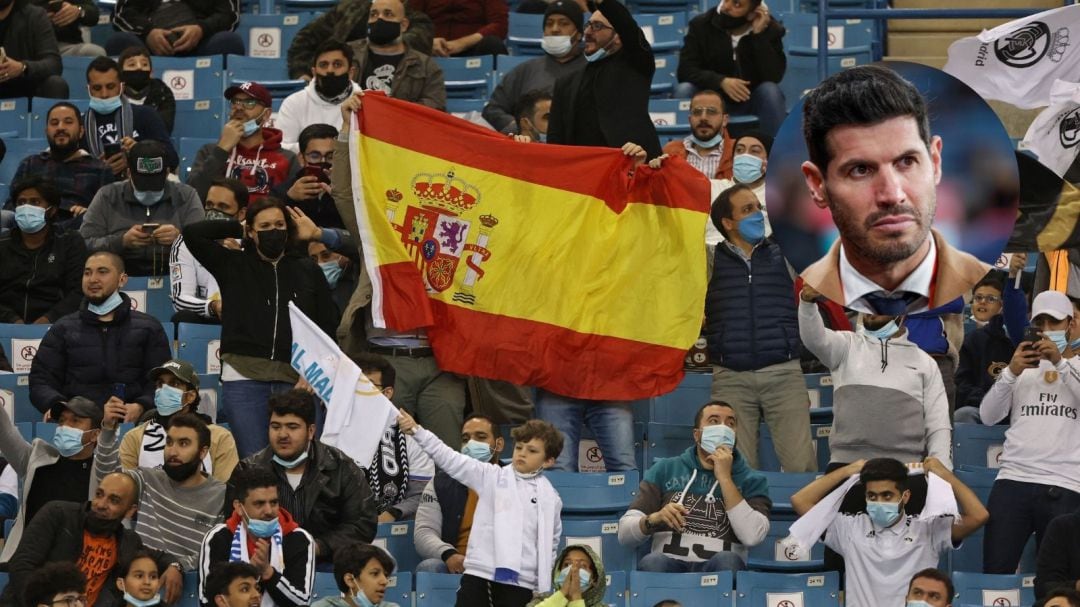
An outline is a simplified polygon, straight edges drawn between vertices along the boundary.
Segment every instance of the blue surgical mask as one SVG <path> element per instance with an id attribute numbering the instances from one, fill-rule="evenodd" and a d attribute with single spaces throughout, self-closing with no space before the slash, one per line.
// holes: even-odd
<path id="1" fill-rule="evenodd" d="M 82 440 L 84 432 L 82 430 L 66 426 L 58 426 L 53 437 L 53 445 L 63 457 L 71 457 L 79 453 L 84 447 Z"/>
<path id="2" fill-rule="evenodd" d="M 102 316 L 110 313 L 122 304 L 123 300 L 118 292 L 115 292 L 100 304 L 88 303 L 88 310 L 95 315 Z"/>
<path id="3" fill-rule="evenodd" d="M 898 326 L 894 318 L 878 329 L 870 329 L 863 326 L 863 331 L 865 335 L 874 339 L 883 340 L 887 339 L 894 335 L 898 329 Z"/>
<path id="4" fill-rule="evenodd" d="M 363 590 L 361 590 L 354 595 L 353 594 L 353 599 L 359 607 L 378 607 L 378 605 L 367 598 L 367 597 Z"/>
<path id="5" fill-rule="evenodd" d="M 472 458 L 485 463 L 490 462 L 492 455 L 492 449 L 490 445 L 486 443 L 474 440 L 469 440 L 461 449 L 462 453 Z"/>
<path id="6" fill-rule="evenodd" d="M 579 586 L 581 590 L 587 589 L 591 581 L 591 573 L 586 569 L 578 569 L 579 581 Z M 568 576 L 572 565 L 568 565 L 561 570 L 556 576 L 554 582 L 554 588 L 557 590 L 561 588 L 565 580 Z"/>
<path id="7" fill-rule="evenodd" d="M 734 157 L 733 162 L 733 176 L 735 181 L 739 183 L 751 183 L 756 181 L 762 177 L 763 173 L 762 169 L 763 163 L 762 158 L 748 154 L 739 154 Z"/>
<path id="8" fill-rule="evenodd" d="M 584 55 L 585 59 L 590 63 L 598 61 L 606 57 L 608 52 L 607 49 L 602 47 L 598 49 L 592 54 L 586 53 Z"/>
<path id="9" fill-rule="evenodd" d="M 149 599 L 145 600 L 138 599 L 125 591 L 123 597 L 126 604 L 136 607 L 151 607 L 159 604 L 161 600 L 160 595 L 155 595 Z"/>
<path id="10" fill-rule="evenodd" d="M 538 133 L 537 137 L 537 141 L 541 143 L 546 143 L 547 141 L 547 134 L 545 133 Z"/>
<path id="11" fill-rule="evenodd" d="M 330 288 L 335 288 L 342 274 L 343 270 L 337 260 L 330 260 L 319 264 L 325 276 Z"/>
<path id="12" fill-rule="evenodd" d="M 932 607 L 929 603 L 925 601 L 906 601 L 906 607 Z"/>
<path id="13" fill-rule="evenodd" d="M 886 528 L 894 524 L 900 517 L 900 502 L 867 502 L 866 507 L 867 513 L 874 525 L 882 528 Z"/>
<path id="14" fill-rule="evenodd" d="M 117 96 L 103 99 L 95 97 L 91 97 L 89 101 L 89 108 L 95 112 L 102 114 L 110 114 L 116 111 L 122 106 L 121 96 Z"/>
<path id="15" fill-rule="evenodd" d="M 306 449 L 293 460 L 285 460 L 281 458 L 276 454 L 272 456 L 273 461 L 287 469 L 291 469 L 295 468 L 305 461 L 308 457 L 308 449 Z"/>
<path id="16" fill-rule="evenodd" d="M 1080 337 L 1069 342 L 1069 346 L 1075 351 L 1076 351 L 1080 352 Z"/>
<path id="17" fill-rule="evenodd" d="M 132 191 L 137 201 L 144 206 L 149 207 L 155 205 L 163 199 L 164 195 L 164 190 L 154 191 L 141 191 L 136 189 Z"/>
<path id="18" fill-rule="evenodd" d="M 155 391 L 154 398 L 154 402 L 158 415 L 164 417 L 170 416 L 181 410 L 183 406 L 182 402 L 184 391 L 169 385 L 163 385 Z"/>
<path id="19" fill-rule="evenodd" d="M 23 233 L 33 234 L 42 230 L 46 223 L 46 210 L 31 204 L 24 204 L 17 207 L 15 211 L 15 220 L 18 227 Z"/>
<path id="20" fill-rule="evenodd" d="M 270 538 L 280 531 L 280 523 L 279 518 L 275 517 L 268 521 L 248 518 L 246 522 L 248 531 L 254 536 L 260 538 Z"/>
<path id="21" fill-rule="evenodd" d="M 718 448 L 723 447 L 734 449 L 736 439 L 734 430 L 727 425 L 719 424 L 705 426 L 702 428 L 700 446 L 702 450 L 709 454 L 714 453 Z"/>
<path id="22" fill-rule="evenodd" d="M 256 120 L 252 119 L 247 121 L 243 124 L 243 132 L 245 137 L 249 137 L 256 133 L 261 128 Z"/>
<path id="23" fill-rule="evenodd" d="M 690 136 L 691 140 L 697 145 L 704 148 L 712 148 L 717 146 L 722 142 L 723 138 L 722 132 L 718 130 L 717 134 L 708 140 L 702 140 L 694 135 Z"/>
<path id="24" fill-rule="evenodd" d="M 1064 352 L 1068 342 L 1066 335 L 1066 330 L 1053 331 L 1048 330 L 1043 332 L 1045 337 L 1053 342 L 1060 352 Z"/>
<path id="25" fill-rule="evenodd" d="M 737 225 L 739 233 L 743 239 L 752 244 L 756 244 L 762 241 L 765 235 L 765 220 L 763 212 L 761 210 L 741 218 Z"/>

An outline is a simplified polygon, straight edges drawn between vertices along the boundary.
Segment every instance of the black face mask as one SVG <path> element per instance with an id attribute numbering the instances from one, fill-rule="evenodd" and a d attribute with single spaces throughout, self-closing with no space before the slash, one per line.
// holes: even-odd
<path id="1" fill-rule="evenodd" d="M 87 514 L 84 524 L 86 531 L 96 536 L 106 536 L 115 535 L 121 526 L 123 520 L 113 520 L 105 519 L 100 517 L 90 510 Z"/>
<path id="2" fill-rule="evenodd" d="M 401 23 L 386 21 L 379 18 L 376 22 L 368 24 L 368 38 L 371 44 L 380 46 L 389 44 L 401 36 Z"/>
<path id="3" fill-rule="evenodd" d="M 202 463 L 200 459 L 196 458 L 191 461 L 180 464 L 171 464 L 167 463 L 162 467 L 169 478 L 175 482 L 182 482 L 187 480 L 200 471 Z"/>
<path id="4" fill-rule="evenodd" d="M 120 73 L 120 80 L 125 86 L 125 88 L 142 89 L 150 83 L 150 72 L 143 70 L 122 70 Z"/>
<path id="5" fill-rule="evenodd" d="M 720 21 L 720 28 L 727 30 L 737 29 L 746 25 L 750 21 L 745 17 L 736 17 L 723 13 L 718 13 Z"/>
<path id="6" fill-rule="evenodd" d="M 351 82 L 347 72 L 339 75 L 331 74 L 316 76 L 315 90 L 323 97 L 329 99 L 337 98 L 351 88 Z"/>
<path id="7" fill-rule="evenodd" d="M 287 229 L 272 229 L 267 230 L 258 231 L 258 242 L 257 247 L 259 252 L 265 257 L 272 260 L 277 260 L 285 251 L 288 235 Z"/>

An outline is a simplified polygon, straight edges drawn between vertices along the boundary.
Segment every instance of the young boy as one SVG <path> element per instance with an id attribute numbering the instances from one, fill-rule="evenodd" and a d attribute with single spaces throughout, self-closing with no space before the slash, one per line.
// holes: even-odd
<path id="1" fill-rule="evenodd" d="M 173 131 L 175 115 L 175 99 L 172 91 L 162 80 L 153 77 L 151 56 L 148 50 L 140 45 L 124 49 L 117 62 L 120 67 L 120 78 L 123 85 L 123 93 L 132 103 L 149 106 L 157 110 L 169 133 Z"/>
<path id="2" fill-rule="evenodd" d="M 512 436 L 515 442 L 512 465 L 504 467 L 492 466 L 458 452 L 442 443 L 435 435 L 419 426 L 403 409 L 397 419 L 400 430 L 412 436 L 440 469 L 478 494 L 465 560 L 465 571 L 457 595 L 456 607 L 465 607 L 484 604 L 494 607 L 524 607 L 532 598 L 534 591 L 545 591 L 552 587 L 551 573 L 562 530 L 560 516 L 562 501 L 550 482 L 541 474 L 544 469 L 553 466 L 563 447 L 563 436 L 551 425 L 540 420 L 530 420 L 513 430 Z"/>

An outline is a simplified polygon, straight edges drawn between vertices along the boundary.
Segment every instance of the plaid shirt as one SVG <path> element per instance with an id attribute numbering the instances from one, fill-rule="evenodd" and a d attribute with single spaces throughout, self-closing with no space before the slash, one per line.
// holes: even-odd
<path id="1" fill-rule="evenodd" d="M 61 191 L 61 209 L 67 211 L 74 205 L 88 207 L 97 191 L 104 186 L 115 181 L 115 177 L 109 166 L 102 161 L 88 154 L 83 154 L 66 162 L 57 162 L 52 159 L 49 151 L 25 157 L 19 164 L 12 183 L 27 175 L 38 175 L 44 177 Z M 8 206 L 12 205 L 14 201 L 8 201 Z"/>

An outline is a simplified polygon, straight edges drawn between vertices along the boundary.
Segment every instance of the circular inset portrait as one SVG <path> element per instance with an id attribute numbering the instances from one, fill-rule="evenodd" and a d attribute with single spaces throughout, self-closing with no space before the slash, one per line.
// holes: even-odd
<path id="1" fill-rule="evenodd" d="M 808 285 L 830 299 L 859 312 L 892 315 L 921 312 L 942 306 L 970 292 L 999 257 L 1012 232 L 1017 212 L 1019 181 L 1014 144 L 989 105 L 961 81 L 935 68 L 904 62 L 884 62 L 847 69 L 828 77 L 804 96 L 781 126 L 768 158 L 766 205 L 774 235 L 787 259 Z"/>

